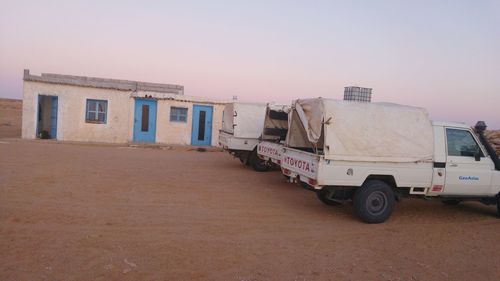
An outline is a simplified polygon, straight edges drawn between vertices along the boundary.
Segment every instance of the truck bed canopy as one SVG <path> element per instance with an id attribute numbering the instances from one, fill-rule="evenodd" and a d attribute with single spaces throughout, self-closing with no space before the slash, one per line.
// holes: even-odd
<path id="1" fill-rule="evenodd" d="M 266 109 L 266 104 L 249 103 L 235 102 L 227 104 L 226 105 L 223 112 L 223 118 L 222 131 L 232 134 L 236 137 L 245 138 L 259 138 L 262 134 Z"/>
<path id="2" fill-rule="evenodd" d="M 271 103 L 267 105 L 265 117 L 264 122 L 264 129 L 262 133 L 262 139 L 269 140 L 273 140 L 278 141 L 285 140 L 288 128 L 288 114 L 290 110 L 290 105 L 277 105 Z"/>
<path id="3" fill-rule="evenodd" d="M 297 100 L 293 103 L 287 139 L 287 146 L 320 151 L 322 149 L 325 159 L 331 160 L 360 161 L 407 162 L 429 161 L 433 160 L 433 128 L 426 109 L 389 103 L 374 103 L 343 101 L 329 99 L 317 98 L 313 99 Z"/>

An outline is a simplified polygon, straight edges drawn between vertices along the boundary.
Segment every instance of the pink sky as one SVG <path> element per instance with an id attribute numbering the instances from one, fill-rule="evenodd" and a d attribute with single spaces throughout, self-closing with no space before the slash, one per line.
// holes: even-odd
<path id="1" fill-rule="evenodd" d="M 236 94 L 240 100 L 262 102 L 273 101 L 287 103 L 296 98 L 318 97 L 343 98 L 343 86 L 356 85 L 374 88 L 373 100 L 427 107 L 433 119 L 463 122 L 472 125 L 478 120 L 485 120 L 490 128 L 500 129 L 500 1 L 410 1 L 364 1 L 327 2 L 291 1 L 181 1 L 176 2 L 154 1 L 12 1 L 3 3 L 0 12 L 0 97 L 22 98 L 22 70 L 27 67 L 34 73 L 44 72 L 180 84 L 185 86 L 185 94 L 229 99 Z"/>

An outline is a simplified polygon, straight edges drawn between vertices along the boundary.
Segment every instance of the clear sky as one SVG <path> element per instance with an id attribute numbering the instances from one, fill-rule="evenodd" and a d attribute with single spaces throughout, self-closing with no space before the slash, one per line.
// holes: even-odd
<path id="1" fill-rule="evenodd" d="M 500 129 L 500 1 L 459 1 L 354 1 L 146 1 L 0 1 L 0 97 L 22 98 L 22 69 L 29 68 L 33 74 L 44 72 L 180 84 L 185 86 L 185 94 L 229 99 L 235 94 L 242 101 L 274 101 L 287 103 L 296 98 L 316 97 L 343 98 L 343 86 L 355 85 L 374 88 L 373 101 L 385 101 L 425 107 L 433 119 L 464 122 L 471 125 L 480 119 L 486 121 L 490 128 Z"/>

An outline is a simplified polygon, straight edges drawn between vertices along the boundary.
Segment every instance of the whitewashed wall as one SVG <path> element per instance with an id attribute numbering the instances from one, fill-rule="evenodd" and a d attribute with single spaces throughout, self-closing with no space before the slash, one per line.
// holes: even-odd
<path id="1" fill-rule="evenodd" d="M 45 83 L 29 81 L 24 81 L 22 137 L 28 139 L 36 138 L 37 111 L 38 95 L 58 96 L 57 139 L 63 141 L 100 142 L 111 143 L 123 143 L 132 142 L 133 136 L 135 96 L 142 96 L 153 93 L 143 92 L 134 94 L 130 91 L 126 91 Z M 156 142 L 164 144 L 191 145 L 191 139 L 193 104 L 213 106 L 212 135 L 212 146 L 218 146 L 218 133 L 222 126 L 222 112 L 225 105 L 220 103 L 204 102 L 202 97 L 193 97 L 194 101 L 181 101 L 161 99 L 162 95 L 157 93 L 152 96 L 159 98 L 157 106 Z M 85 119 L 87 99 L 108 100 L 107 124 L 86 123 Z M 171 106 L 188 108 L 187 123 L 170 122 L 170 110 Z"/>
<path id="2" fill-rule="evenodd" d="M 194 103 L 185 101 L 163 100 L 159 100 L 158 103 L 156 138 L 157 143 L 190 145 L 191 143 L 192 126 L 193 122 L 193 105 L 203 105 L 212 106 L 213 110 L 212 129 L 212 135 L 211 146 L 218 146 L 218 135 L 222 125 L 222 112 L 225 105 L 198 102 Z M 178 107 L 187 108 L 187 122 L 170 122 L 170 111 L 171 107 Z"/>
<path id="3" fill-rule="evenodd" d="M 113 143 L 125 143 L 129 141 L 132 129 L 130 112 L 133 108 L 133 100 L 129 91 L 124 91 L 54 84 L 36 82 L 28 81 L 24 81 L 22 137 L 28 139 L 32 139 L 36 138 L 37 111 L 38 95 L 57 96 L 58 100 L 57 133 L 57 139 L 64 141 L 104 142 Z M 108 100 L 107 124 L 99 124 L 87 123 L 85 120 L 87 99 L 91 99 Z"/>

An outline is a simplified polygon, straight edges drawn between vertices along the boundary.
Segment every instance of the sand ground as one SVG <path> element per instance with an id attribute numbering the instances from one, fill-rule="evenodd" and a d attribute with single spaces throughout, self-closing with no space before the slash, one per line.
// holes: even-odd
<path id="1" fill-rule="evenodd" d="M 0 137 L 21 137 L 21 124 L 22 102 L 19 100 L 8 99 L 4 99 L 0 98 Z"/>
<path id="2" fill-rule="evenodd" d="M 279 172 L 258 173 L 242 165 L 226 153 L 191 151 L 185 148 L 163 149 L 106 145 L 63 144 L 52 141 L 24 141 L 5 133 L 0 141 L 0 280 L 478 280 L 500 280 L 500 220 L 495 217 L 495 207 L 475 203 L 447 206 L 435 201 L 405 200 L 398 204 L 390 220 L 381 225 L 367 225 L 355 218 L 351 205 L 327 206 L 316 199 L 315 194 L 285 181 Z"/>

